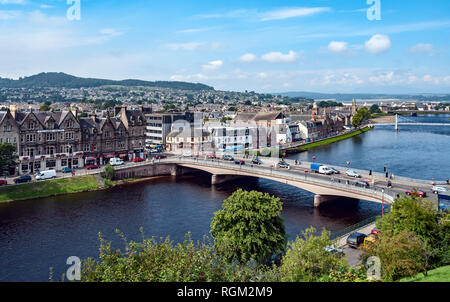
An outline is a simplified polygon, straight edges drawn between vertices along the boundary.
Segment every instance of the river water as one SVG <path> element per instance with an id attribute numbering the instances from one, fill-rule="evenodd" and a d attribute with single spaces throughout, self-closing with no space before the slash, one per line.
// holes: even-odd
<path id="1" fill-rule="evenodd" d="M 169 237 L 176 242 L 182 241 L 186 233 L 191 232 L 193 240 L 200 240 L 209 233 L 210 223 L 215 211 L 220 209 L 223 201 L 237 188 L 262 191 L 278 197 L 283 201 L 283 216 L 290 241 L 311 225 L 319 229 L 324 227 L 334 232 L 381 213 L 381 205 L 361 200 L 357 205 L 334 205 L 321 209 L 313 209 L 313 194 L 290 186 L 266 180 L 251 179 L 214 186 L 210 186 L 210 175 L 200 173 L 195 175 L 178 178 L 167 177 L 149 180 L 142 183 L 130 184 L 103 191 L 93 192 L 5 204 L 0 204 L 0 281 L 48 281 L 49 269 L 53 266 L 53 279 L 58 281 L 67 268 L 66 261 L 69 256 L 77 256 L 83 259 L 98 256 L 98 232 L 102 233 L 105 239 L 113 242 L 113 248 L 123 248 L 123 241 L 114 233 L 117 228 L 130 240 L 141 240 L 139 228 L 143 226 L 145 237 Z M 398 175 L 410 176 L 420 170 L 419 176 L 445 178 L 450 171 L 449 157 L 450 143 L 450 127 L 426 127 L 409 126 L 401 128 L 398 134 L 386 127 L 379 128 L 354 138 L 297 155 L 301 159 L 309 159 L 313 156 L 326 162 L 342 165 L 348 160 L 356 167 L 382 171 L 384 163 Z M 441 115 L 440 117 L 419 117 L 428 121 L 449 119 Z"/>

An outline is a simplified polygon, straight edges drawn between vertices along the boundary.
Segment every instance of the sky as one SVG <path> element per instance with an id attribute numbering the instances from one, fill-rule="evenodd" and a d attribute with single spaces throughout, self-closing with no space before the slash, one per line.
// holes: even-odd
<path id="1" fill-rule="evenodd" d="M 17 78 L 44 72 L 63 72 L 78 76 L 113 79 L 171 80 L 205 83 L 219 90 L 250 91 L 273 93 L 292 91 L 305 91 L 331 93 L 450 93 L 450 0 L 282 0 L 273 1 L 261 0 L 165 0 L 0 0 L 0 77 Z"/>

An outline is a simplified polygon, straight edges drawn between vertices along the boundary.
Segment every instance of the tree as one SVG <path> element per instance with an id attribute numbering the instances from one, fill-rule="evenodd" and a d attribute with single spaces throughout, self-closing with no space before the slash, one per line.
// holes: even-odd
<path id="1" fill-rule="evenodd" d="M 9 175 L 12 170 L 15 170 L 17 163 L 16 161 L 17 157 L 15 154 L 16 148 L 14 145 L 7 143 L 0 143 L 0 175 Z"/>
<path id="2" fill-rule="evenodd" d="M 47 111 L 50 111 L 51 108 L 47 105 L 46 104 L 41 106 L 40 105 L 39 111 L 43 112 Z"/>
<path id="3" fill-rule="evenodd" d="M 106 179 L 111 180 L 114 178 L 115 172 L 115 170 L 109 163 L 105 168 L 104 170 L 105 176 Z"/>
<path id="4" fill-rule="evenodd" d="M 362 114 L 356 113 L 353 117 L 351 122 L 353 127 L 357 128 L 361 126 L 363 119 L 361 115 Z"/>
<path id="5" fill-rule="evenodd" d="M 371 114 L 382 113 L 382 112 L 377 104 L 373 104 L 370 108 L 370 112 Z"/>
<path id="6" fill-rule="evenodd" d="M 324 229 L 320 236 L 315 236 L 316 229 L 312 227 L 302 232 L 302 237 L 297 237 L 295 242 L 291 243 L 289 248 L 282 260 L 282 264 L 280 268 L 281 280 L 287 282 L 316 282 L 329 276 L 333 272 L 339 271 L 348 267 L 343 255 L 334 254 L 325 250 L 327 246 L 331 246 L 334 244 L 330 239 L 330 232 Z"/>
<path id="7" fill-rule="evenodd" d="M 425 270 L 427 261 L 426 256 L 424 253 L 424 243 L 415 233 L 403 231 L 393 236 L 383 233 L 382 232 L 378 240 L 374 245 L 372 249 L 377 257 L 379 257 L 381 264 L 381 274 L 383 280 L 391 282 L 407 277 L 412 277 Z"/>
<path id="8" fill-rule="evenodd" d="M 280 215 L 282 208 L 282 203 L 280 199 L 272 196 L 255 191 L 250 192 L 239 189 L 224 201 L 222 209 L 216 212 L 211 224 L 211 234 L 214 239 L 214 248 L 221 257 L 228 261 L 236 261 L 242 264 L 246 263 L 251 260 L 255 260 L 261 264 L 266 264 L 272 261 L 274 256 L 280 256 L 284 251 L 286 247 L 287 238 L 283 221 Z"/>
<path id="9" fill-rule="evenodd" d="M 361 116 L 363 121 L 368 120 L 371 118 L 371 114 L 369 110 L 370 109 L 368 109 L 364 107 L 360 109 L 359 109 L 357 113 L 359 113 Z"/>

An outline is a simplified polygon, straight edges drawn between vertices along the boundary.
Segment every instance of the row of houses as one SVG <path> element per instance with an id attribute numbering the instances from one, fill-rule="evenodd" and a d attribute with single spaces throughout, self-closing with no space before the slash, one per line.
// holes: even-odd
<path id="1" fill-rule="evenodd" d="M 114 112 L 105 111 L 103 115 L 97 115 L 93 113 L 87 117 L 79 117 L 77 110 L 71 110 L 56 112 L 37 112 L 33 110 L 19 110 L 12 104 L 8 110 L 0 113 L 0 143 L 10 143 L 14 145 L 19 159 L 19 165 L 17 171 L 11 171 L 11 173 L 21 174 L 34 173 L 35 171 L 53 169 L 60 171 L 64 168 L 82 168 L 86 165 L 94 164 L 98 165 L 105 164 L 111 157 L 120 157 L 127 160 L 145 156 L 146 119 L 142 110 L 129 110 L 125 106 L 115 108 Z"/>

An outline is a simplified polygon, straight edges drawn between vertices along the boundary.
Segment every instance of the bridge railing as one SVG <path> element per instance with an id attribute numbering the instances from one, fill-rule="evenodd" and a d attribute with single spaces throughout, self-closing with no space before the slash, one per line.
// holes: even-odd
<path id="1" fill-rule="evenodd" d="M 315 184 L 323 184 L 334 189 L 341 188 L 347 191 L 358 192 L 368 195 L 374 195 L 382 199 L 384 198 L 387 202 L 394 202 L 396 194 L 388 190 L 384 189 L 384 193 L 381 188 L 374 187 L 368 188 L 355 186 L 344 182 L 332 181 L 333 180 L 314 176 L 314 174 L 301 174 L 293 170 L 287 170 L 276 168 L 263 167 L 255 165 L 237 165 L 226 162 L 187 158 L 182 157 L 177 159 L 165 159 L 164 162 L 171 162 L 178 163 L 182 162 L 187 163 L 191 163 L 214 167 L 229 169 L 237 171 L 245 171 L 251 173 L 256 173 L 268 176 L 280 176 L 286 179 L 290 179 L 303 182 Z"/>

